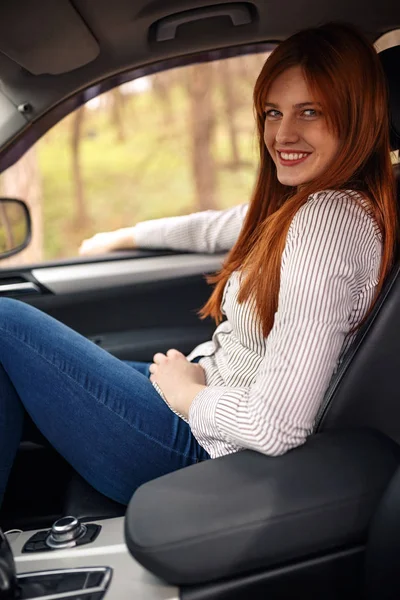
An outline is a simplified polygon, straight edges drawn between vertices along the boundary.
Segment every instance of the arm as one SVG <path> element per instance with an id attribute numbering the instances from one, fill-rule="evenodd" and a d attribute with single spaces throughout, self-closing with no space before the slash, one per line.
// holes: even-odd
<path id="1" fill-rule="evenodd" d="M 212 210 L 194 213 L 182 216 L 162 218 L 141 222 L 131 227 L 122 228 L 114 231 L 99 233 L 83 242 L 78 250 L 81 255 L 96 255 L 119 249 L 133 248 L 154 249 L 163 249 L 194 252 L 215 253 L 228 251 L 233 247 L 239 235 L 247 210 L 247 205 L 241 205 L 225 210 Z"/>
<path id="2" fill-rule="evenodd" d="M 245 447 L 270 455 L 279 455 L 303 443 L 311 432 L 316 414 L 335 367 L 344 339 L 350 328 L 349 318 L 357 296 L 370 283 L 371 273 L 378 261 L 372 220 L 363 209 L 348 197 L 337 192 L 325 192 L 315 196 L 300 209 L 292 221 L 282 258 L 279 302 L 273 328 L 268 337 L 265 354 L 254 384 L 248 389 L 221 387 L 208 387 L 199 392 L 194 399 L 189 412 L 189 421 L 194 434 L 202 446 L 213 456 L 220 440 L 235 447 Z"/>
<path id="3" fill-rule="evenodd" d="M 137 246 L 143 248 L 162 248 L 181 251 L 187 251 L 213 253 L 223 252 L 231 249 L 238 238 L 247 210 L 247 205 L 240 205 L 226 210 L 214 210 L 204 211 L 182 216 L 165 218 L 141 222 L 134 226 L 131 231 Z"/>

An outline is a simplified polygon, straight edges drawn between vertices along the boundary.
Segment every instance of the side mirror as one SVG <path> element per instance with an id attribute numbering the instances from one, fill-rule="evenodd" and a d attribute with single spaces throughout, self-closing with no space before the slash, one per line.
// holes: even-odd
<path id="1" fill-rule="evenodd" d="M 8 198 L 0 198 L 0 258 L 6 258 L 15 254 L 23 250 L 29 243 L 31 239 L 31 220 L 29 210 L 26 204 L 20 200 Z"/>

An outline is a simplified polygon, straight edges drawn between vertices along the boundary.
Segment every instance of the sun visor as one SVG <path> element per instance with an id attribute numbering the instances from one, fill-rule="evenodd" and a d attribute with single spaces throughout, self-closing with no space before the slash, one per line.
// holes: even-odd
<path id="1" fill-rule="evenodd" d="M 5 2 L 0 2 L 0 51 L 31 73 L 36 75 L 47 74 L 55 75 L 74 70 L 94 60 L 98 55 L 100 50 L 97 42 L 76 10 L 68 0 L 42 0 L 38 2 L 30 0 L 13 0 Z"/>

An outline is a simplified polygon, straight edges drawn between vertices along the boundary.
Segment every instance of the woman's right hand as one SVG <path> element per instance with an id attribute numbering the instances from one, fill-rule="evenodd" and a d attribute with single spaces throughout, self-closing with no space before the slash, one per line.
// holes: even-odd
<path id="1" fill-rule="evenodd" d="M 79 255 L 84 256 L 89 256 L 107 253 L 119 249 L 123 249 L 127 248 L 131 249 L 136 247 L 132 231 L 132 227 L 119 229 L 114 231 L 97 233 L 93 237 L 83 240 L 79 248 Z"/>

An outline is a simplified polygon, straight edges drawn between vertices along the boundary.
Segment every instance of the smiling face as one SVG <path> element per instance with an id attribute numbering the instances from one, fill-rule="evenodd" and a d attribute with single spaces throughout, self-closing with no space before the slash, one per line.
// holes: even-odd
<path id="1" fill-rule="evenodd" d="M 336 157 L 339 147 L 339 138 L 328 129 L 327 120 L 322 112 L 320 104 L 312 97 L 300 67 L 292 67 L 283 73 L 272 83 L 267 96 L 265 108 L 266 115 L 264 133 L 264 140 L 267 148 L 276 166 L 278 179 L 283 185 L 294 186 L 300 186 L 311 181 L 323 173 L 330 165 Z"/>

